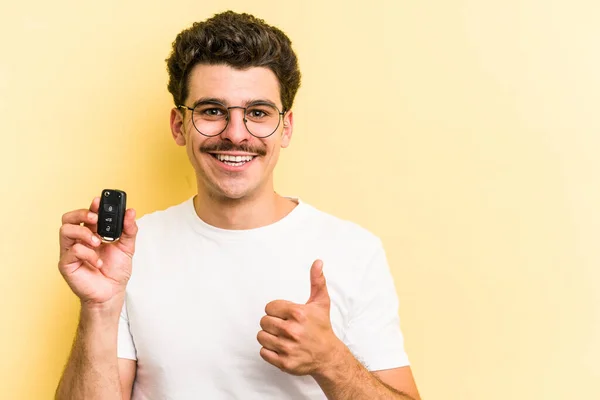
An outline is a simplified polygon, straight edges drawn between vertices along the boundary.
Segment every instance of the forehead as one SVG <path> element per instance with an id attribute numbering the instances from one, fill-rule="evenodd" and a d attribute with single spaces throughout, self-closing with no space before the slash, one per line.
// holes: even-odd
<path id="1" fill-rule="evenodd" d="M 194 66 L 190 74 L 188 84 L 189 89 L 187 103 L 191 104 L 198 99 L 206 97 L 221 98 L 227 101 L 228 105 L 240 105 L 250 100 L 262 99 L 269 100 L 279 106 L 281 105 L 279 84 L 275 75 L 270 69 L 263 67 L 253 67 L 242 70 L 233 68 L 227 65 L 201 65 Z"/>

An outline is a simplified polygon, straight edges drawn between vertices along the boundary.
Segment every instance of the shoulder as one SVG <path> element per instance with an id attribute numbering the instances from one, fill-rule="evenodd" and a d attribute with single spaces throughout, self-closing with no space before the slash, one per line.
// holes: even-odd
<path id="1" fill-rule="evenodd" d="M 164 209 L 160 209 L 146 214 L 137 219 L 138 231 L 136 239 L 136 254 L 140 252 L 146 252 L 153 253 L 160 248 L 163 249 L 171 245 L 173 240 L 181 236 L 181 232 L 186 232 L 186 227 L 191 226 L 189 217 L 191 204 L 191 198 L 179 203 Z"/>
<path id="2" fill-rule="evenodd" d="M 307 221 L 314 234 L 322 238 L 327 241 L 333 241 L 338 243 L 350 251 L 355 250 L 363 252 L 367 250 L 374 252 L 382 248 L 382 241 L 376 234 L 354 221 L 337 216 L 329 212 L 324 211 L 310 204 L 303 203 L 308 216 Z"/>
<path id="3" fill-rule="evenodd" d="M 144 234 L 154 230 L 168 228 L 181 224 L 182 221 L 186 219 L 187 212 L 190 206 L 191 198 L 180 203 L 167 208 L 154 211 L 146 214 L 136 220 L 140 233 Z"/>

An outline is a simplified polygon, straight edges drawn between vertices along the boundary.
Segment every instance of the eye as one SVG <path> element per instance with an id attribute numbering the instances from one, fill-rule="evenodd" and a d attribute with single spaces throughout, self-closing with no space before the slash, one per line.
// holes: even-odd
<path id="1" fill-rule="evenodd" d="M 276 112 L 271 106 L 267 105 L 255 105 L 247 109 L 247 118 L 251 120 L 256 122 L 258 121 L 262 121 L 273 118 Z"/>
<path id="2" fill-rule="evenodd" d="M 266 116 L 266 114 L 263 110 L 257 109 L 253 109 L 249 112 L 252 117 L 259 118 L 265 116 Z"/>
<path id="3" fill-rule="evenodd" d="M 199 118 L 205 120 L 219 120 L 224 118 L 227 114 L 227 110 L 221 106 L 215 104 L 209 103 L 203 104 L 198 104 L 194 110 L 194 114 L 196 118 Z"/>
<path id="4" fill-rule="evenodd" d="M 202 113 L 209 116 L 217 116 L 224 115 L 224 111 L 222 109 L 218 108 L 207 108 L 203 110 L 202 109 Z"/>

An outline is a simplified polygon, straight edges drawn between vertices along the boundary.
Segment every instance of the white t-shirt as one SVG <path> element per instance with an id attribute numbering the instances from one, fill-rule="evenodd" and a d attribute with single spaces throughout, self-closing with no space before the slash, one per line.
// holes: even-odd
<path id="1" fill-rule="evenodd" d="M 303 399 L 326 399 L 313 377 L 287 374 L 263 360 L 259 353 L 261 347 L 256 338 L 267 302 L 282 299 L 305 305 L 310 293 L 310 269 L 316 258 L 324 261 L 324 271 L 331 300 L 331 322 L 335 333 L 367 369 L 373 371 L 409 365 L 399 324 L 397 296 L 381 242 L 377 237 L 354 223 L 331 216 L 297 199 L 298 205 L 284 218 L 268 226 L 246 230 L 225 230 L 207 224 L 198 217 L 191 198 L 182 203 L 144 216 L 138 220 L 139 232 L 137 237 L 132 276 L 127 287 L 126 301 L 121 315 L 118 339 L 118 357 L 137 360 L 137 373 L 133 390 L 133 400 L 192 399 L 258 399 L 262 400 Z"/>

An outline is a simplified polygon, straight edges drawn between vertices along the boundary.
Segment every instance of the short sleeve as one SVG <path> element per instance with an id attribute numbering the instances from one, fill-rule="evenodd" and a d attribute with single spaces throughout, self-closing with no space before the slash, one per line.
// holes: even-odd
<path id="1" fill-rule="evenodd" d="M 358 280 L 352 299 L 350 313 L 344 341 L 356 358 L 370 371 L 374 371 L 401 367 L 409 365 L 409 360 L 404 348 L 404 341 L 400 326 L 399 309 L 399 302 L 385 252 L 379 239 L 377 249 L 362 272 L 357 275 Z"/>
<path id="2" fill-rule="evenodd" d="M 118 358 L 122 358 L 134 360 L 137 360 L 136 351 L 134 343 L 133 338 L 130 331 L 129 321 L 127 309 L 127 303 L 125 299 L 120 316 L 118 330 L 117 355 Z"/>

